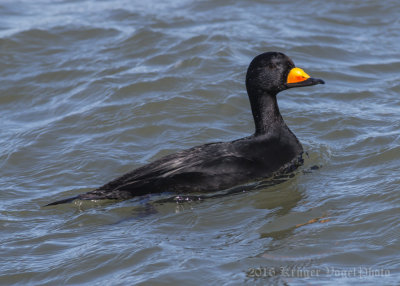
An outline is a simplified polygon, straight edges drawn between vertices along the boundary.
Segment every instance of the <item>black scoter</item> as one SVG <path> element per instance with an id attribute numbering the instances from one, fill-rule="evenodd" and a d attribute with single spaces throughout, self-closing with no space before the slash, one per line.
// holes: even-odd
<path id="1" fill-rule="evenodd" d="M 247 137 L 230 142 L 221 142 L 205 144 L 165 156 L 153 162 L 138 168 L 92 191 L 48 204 L 53 205 L 70 202 L 76 199 L 85 200 L 115 199 L 121 200 L 152 193 L 171 192 L 178 194 L 213 192 L 266 178 L 276 173 L 286 172 L 295 168 L 301 164 L 303 149 L 299 141 L 284 122 L 279 110 L 276 97 L 279 92 L 291 88 L 324 84 L 323 80 L 309 77 L 301 68 L 296 68 L 292 60 L 283 53 L 275 52 L 267 52 L 254 57 L 248 68 L 246 78 L 246 87 L 255 124 L 255 133 Z"/>

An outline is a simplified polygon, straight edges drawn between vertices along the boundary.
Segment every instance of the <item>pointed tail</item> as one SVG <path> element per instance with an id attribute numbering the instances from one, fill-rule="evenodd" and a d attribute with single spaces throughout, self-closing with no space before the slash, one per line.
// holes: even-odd
<path id="1" fill-rule="evenodd" d="M 44 206 L 44 207 L 56 205 L 62 204 L 69 203 L 75 200 L 75 199 L 79 199 L 80 197 L 80 195 L 73 197 L 57 201 L 50 203 Z"/>

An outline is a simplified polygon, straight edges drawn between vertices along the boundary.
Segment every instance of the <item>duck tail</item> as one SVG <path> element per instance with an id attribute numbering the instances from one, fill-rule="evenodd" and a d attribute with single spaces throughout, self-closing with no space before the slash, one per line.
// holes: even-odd
<path id="1" fill-rule="evenodd" d="M 48 204 L 43 207 L 58 205 L 61 204 L 69 203 L 75 200 L 75 199 L 79 199 L 80 197 L 80 195 L 77 196 L 61 200 L 56 201 Z"/>

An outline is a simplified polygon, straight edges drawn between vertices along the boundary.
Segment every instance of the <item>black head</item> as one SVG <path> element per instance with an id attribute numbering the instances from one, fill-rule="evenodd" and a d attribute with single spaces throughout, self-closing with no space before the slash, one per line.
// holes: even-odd
<path id="1" fill-rule="evenodd" d="M 318 79 L 310 78 L 305 72 L 298 68 L 296 68 L 292 60 L 283 53 L 275 52 L 266 52 L 255 57 L 250 64 L 247 71 L 246 80 L 246 85 L 249 95 L 252 93 L 266 93 L 271 95 L 275 95 L 281 91 L 289 88 L 296 87 L 309 86 L 319 84 L 324 84 L 324 80 Z"/>

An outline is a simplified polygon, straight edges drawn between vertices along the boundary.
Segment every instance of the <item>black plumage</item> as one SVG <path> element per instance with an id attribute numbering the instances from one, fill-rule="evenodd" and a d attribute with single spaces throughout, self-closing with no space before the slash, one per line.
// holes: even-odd
<path id="1" fill-rule="evenodd" d="M 324 83 L 322 80 L 310 78 L 300 82 L 292 83 L 287 82 L 288 74 L 295 66 L 291 59 L 281 53 L 269 52 L 256 56 L 248 67 L 246 78 L 246 86 L 255 123 L 255 133 L 250 136 L 230 142 L 210 143 L 168 155 L 132 171 L 90 192 L 71 198 L 54 202 L 48 205 L 54 205 L 69 202 L 75 199 L 89 200 L 108 199 L 127 199 L 145 194 L 165 192 L 172 192 L 180 194 L 212 192 L 229 188 L 268 177 L 275 173 L 282 173 L 295 168 L 302 162 L 303 149 L 299 141 L 286 125 L 279 111 L 276 95 L 281 91 L 294 87 L 307 86 Z"/>

